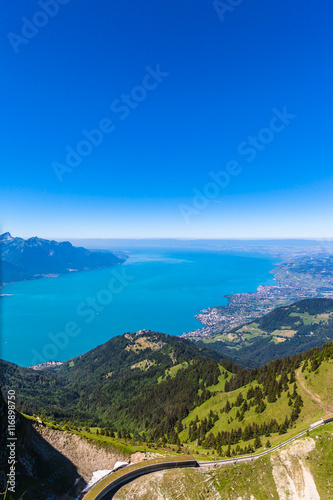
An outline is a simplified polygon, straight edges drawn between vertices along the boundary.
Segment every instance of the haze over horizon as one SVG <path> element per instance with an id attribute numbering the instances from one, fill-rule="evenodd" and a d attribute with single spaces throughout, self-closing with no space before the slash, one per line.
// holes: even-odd
<path id="1" fill-rule="evenodd" d="M 120 238 L 89 238 L 85 237 L 71 238 L 53 237 L 51 238 L 43 238 L 61 242 L 66 241 L 70 241 L 74 247 L 83 247 L 90 249 L 127 250 L 143 248 L 158 248 L 171 249 L 191 247 L 193 248 L 220 249 L 225 249 L 244 244 L 247 248 L 264 247 L 288 247 L 298 249 L 305 247 L 316 248 L 320 251 L 329 252 L 333 246 L 333 238 L 299 238 L 230 238 L 180 238 L 162 237 L 132 238 L 128 237 Z M 12 238 L 22 238 L 22 235 L 14 235 L 9 232 L 4 233 L 0 233 L 0 237 L 9 233 Z M 31 234 L 23 239 L 27 240 L 31 238 L 41 238 L 35 234 Z"/>
<path id="2" fill-rule="evenodd" d="M 318 239 L 331 237 L 333 175 L 332 171 L 331 130 L 333 73 L 331 61 L 333 5 L 320 2 L 273 1 L 263 5 L 241 2 L 224 12 L 218 7 L 223 2 L 134 2 L 130 0 L 115 4 L 73 0 L 59 3 L 56 13 L 41 7 L 47 2 L 30 0 L 20 5 L 5 0 L 1 53 L 4 62 L 1 81 L 4 119 L 2 126 L 2 180 L 0 193 L 1 231 L 25 238 L 36 236 L 49 239 L 123 238 L 250 239 Z"/>

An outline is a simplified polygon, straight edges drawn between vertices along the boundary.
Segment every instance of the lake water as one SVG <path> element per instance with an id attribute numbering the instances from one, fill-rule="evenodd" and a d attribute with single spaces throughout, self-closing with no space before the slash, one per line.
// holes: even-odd
<path id="1" fill-rule="evenodd" d="M 2 358 L 24 366 L 30 365 L 49 360 L 65 360 L 83 353 L 107 341 L 112 337 L 126 332 L 148 329 L 176 335 L 202 327 L 194 316 L 201 310 L 210 306 L 226 305 L 227 301 L 222 295 L 243 292 L 254 292 L 258 285 L 275 284 L 269 271 L 274 267 L 275 259 L 261 254 L 237 253 L 182 249 L 142 249 L 132 250 L 129 259 L 124 265 L 101 270 L 73 273 L 59 277 L 16 283 L 4 287 L 0 292 L 8 295 L 1 298 L 2 327 Z"/>

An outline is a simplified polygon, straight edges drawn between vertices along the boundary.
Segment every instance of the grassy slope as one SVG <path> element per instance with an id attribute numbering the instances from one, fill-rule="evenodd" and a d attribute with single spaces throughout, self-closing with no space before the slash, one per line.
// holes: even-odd
<path id="1" fill-rule="evenodd" d="M 229 371 L 225 370 L 222 366 L 219 366 L 220 371 L 221 375 L 219 376 L 219 380 L 218 384 L 207 387 L 208 390 L 211 391 L 219 391 L 223 392 L 225 387 L 225 383 L 228 379 L 228 381 L 232 378 L 233 374 Z M 225 372 L 227 375 L 226 377 L 224 374 Z"/>
<path id="2" fill-rule="evenodd" d="M 188 426 L 189 422 L 195 419 L 197 414 L 200 421 L 207 416 L 211 410 L 219 413 L 219 418 L 212 430 L 214 434 L 222 430 L 230 430 L 234 428 L 243 427 L 253 422 L 260 424 L 268 421 L 273 418 L 277 419 L 279 423 L 283 421 L 286 414 L 290 414 L 290 409 L 287 404 L 287 398 L 286 393 L 282 393 L 281 398 L 277 402 L 268 404 L 264 413 L 260 414 L 256 414 L 253 406 L 245 415 L 244 421 L 240 422 L 234 417 L 238 409 L 234 406 L 228 414 L 219 412 L 225 405 L 227 398 L 231 404 L 235 400 L 241 391 L 245 397 L 250 384 L 241 388 L 228 393 L 220 392 L 193 410 L 190 414 L 183 422 Z M 108 437 L 96 434 L 97 428 L 91 428 L 91 432 L 87 432 L 82 429 L 80 430 L 70 429 L 71 433 L 76 434 L 103 447 L 116 450 L 129 456 L 137 451 L 153 453 L 157 453 L 164 456 L 175 455 L 177 447 L 172 445 L 166 446 L 157 446 L 149 444 Z M 296 434 L 300 431 L 305 429 L 309 424 L 323 416 L 325 412 L 315 403 L 311 400 L 305 392 L 299 386 L 298 390 L 302 397 L 304 402 L 304 406 L 301 414 L 297 422 L 296 428 L 289 430 L 287 434 L 280 435 L 274 434 L 269 438 L 272 446 L 284 441 L 289 437 Z M 182 451 L 188 453 L 195 453 L 198 459 L 210 459 L 212 452 L 207 456 L 207 451 L 202 447 L 197 447 L 194 442 L 185 444 Z M 217 385 L 208 388 L 212 391 L 223 391 L 225 382 L 224 374 L 225 370 L 221 366 L 221 374 Z M 182 442 L 186 441 L 188 437 L 188 430 L 186 429 L 180 433 L 180 438 Z M 55 426 L 56 429 L 65 430 L 60 426 Z M 267 439 L 262 437 L 263 445 Z M 228 424 L 231 416 L 234 420 Z M 233 375 L 229 373 L 227 379 Z M 50 423 L 46 422 L 46 425 L 52 426 Z M 253 387 L 258 384 L 252 384 Z"/>
<path id="3" fill-rule="evenodd" d="M 173 454 L 177 451 L 188 454 L 195 454 L 198 459 L 206 459 L 216 454 L 214 448 L 205 449 L 201 446 L 197 446 L 197 441 L 188 442 L 188 431 L 189 423 L 197 418 L 201 421 L 208 416 L 211 411 L 218 415 L 218 419 L 211 431 L 215 435 L 220 431 L 229 431 L 240 428 L 244 429 L 247 425 L 268 423 L 275 418 L 280 425 L 286 417 L 290 417 L 292 408 L 288 404 L 287 392 L 282 392 L 281 396 L 275 403 L 269 403 L 265 397 L 266 408 L 263 413 L 256 413 L 254 405 L 246 412 L 242 421 L 236 419 L 237 407 L 232 407 L 229 413 L 222 412 L 228 399 L 231 405 L 235 402 L 240 391 L 245 399 L 250 386 L 254 387 L 259 384 L 255 381 L 229 393 L 224 393 L 225 383 L 233 375 L 220 365 L 220 373 L 218 383 L 208 388 L 214 395 L 202 404 L 194 408 L 182 422 L 188 427 L 180 433 L 180 439 L 183 445 L 181 451 L 176 444 L 165 446 L 161 440 L 156 440 L 157 444 L 149 443 L 134 437 L 130 439 L 116 439 L 96 434 L 97 427 L 90 433 L 72 427 L 71 432 L 77 433 L 104 446 L 113 448 L 125 454 L 129 455 L 137 451 L 144 451 L 156 453 L 163 455 Z M 324 416 L 328 413 L 320 407 L 298 383 L 298 391 L 304 403 L 299 417 L 295 426 L 286 433 L 281 435 L 276 433 L 268 437 L 272 446 L 277 444 L 307 428 L 309 424 Z M 333 377 L 333 364 L 332 359 L 330 362 L 326 361 L 314 372 L 308 372 L 311 362 L 303 373 L 298 369 L 297 374 L 303 377 L 303 383 L 311 382 L 312 386 L 306 386 L 308 390 L 323 391 L 323 401 L 328 401 L 332 392 L 329 382 Z M 165 370 L 164 375 L 169 375 L 172 379 L 182 368 L 186 367 L 186 362 L 177 364 Z M 252 440 L 238 443 L 241 448 L 254 445 L 253 437 Z M 224 444 L 220 457 L 224 457 L 228 447 Z M 264 447 L 268 438 L 261 436 L 261 441 Z M 293 392 L 292 384 L 289 384 L 289 393 Z M 233 445 L 233 451 L 237 445 Z"/>
<path id="4" fill-rule="evenodd" d="M 208 416 L 211 410 L 219 415 L 219 419 L 211 431 L 215 434 L 223 430 L 230 430 L 234 428 L 243 427 L 253 422 L 260 424 L 276 418 L 280 424 L 286 416 L 290 414 L 290 408 L 287 403 L 287 393 L 283 392 L 280 398 L 275 403 L 269 403 L 265 400 L 267 407 L 263 413 L 257 414 L 253 406 L 245 415 L 244 420 L 240 422 L 235 417 L 238 408 L 232 408 L 228 414 L 219 412 L 229 399 L 230 404 L 236 401 L 237 396 L 241 391 L 245 398 L 249 386 L 255 387 L 256 383 L 249 384 L 229 393 L 223 393 L 225 381 L 233 377 L 231 373 L 220 367 L 221 374 L 217 385 L 208 388 L 218 393 L 195 409 L 182 422 L 188 427 L 189 422 L 197 417 L 201 420 Z M 89 432 L 72 430 L 71 432 L 78 434 L 102 446 L 112 448 L 129 455 L 138 451 L 156 453 L 167 456 L 176 452 L 177 446 L 158 446 L 121 440 L 104 436 L 96 435 L 97 428 Z M 309 424 L 325 416 L 326 412 L 315 402 L 307 394 L 298 383 L 298 391 L 303 399 L 304 405 L 295 427 L 283 435 L 273 434 L 269 439 L 273 446 L 306 429 Z M 306 377 L 303 381 L 309 390 L 323 393 L 322 401 L 328 402 L 332 390 L 329 383 L 333 376 L 333 361 L 324 362 L 316 373 L 306 371 L 299 374 Z M 188 428 L 180 433 L 180 439 L 184 443 L 183 452 L 188 453 L 195 453 L 198 459 L 210 459 L 212 452 L 207 456 L 207 451 L 202 446 L 198 447 L 195 442 L 185 443 L 188 438 Z M 262 437 L 262 443 L 266 443 L 267 438 Z M 309 379 L 312 385 L 307 386 Z M 227 378 L 225 378 L 224 372 L 227 372 Z M 292 392 L 292 384 L 289 391 Z M 324 391 L 320 390 L 324 385 Z M 232 417 L 233 421 L 229 422 Z"/>
<path id="5" fill-rule="evenodd" d="M 144 395 L 153 391 L 159 381 L 161 386 L 185 371 L 190 372 L 192 364 L 197 360 L 199 364 L 207 359 L 217 362 L 222 358 L 219 354 L 206 348 L 202 349 L 187 340 L 154 332 L 148 332 L 140 334 L 127 334 L 115 337 L 85 354 L 65 363 L 56 369 L 33 370 L 0 360 L 0 366 L 4 391 L 10 388 L 16 390 L 18 397 L 17 404 L 19 410 L 30 415 L 43 414 L 59 422 L 73 422 L 90 426 L 99 425 L 106 427 L 112 425 L 134 429 L 132 414 L 135 404 L 140 404 Z M 152 403 L 152 411 L 157 409 Z M 191 398 L 191 393 L 187 391 L 187 395 Z M 193 370 L 198 368 L 196 364 Z"/>
<path id="6" fill-rule="evenodd" d="M 253 497 L 257 500 L 279 500 L 273 475 L 270 457 L 264 457 L 254 462 L 206 469 L 181 469 L 167 471 L 163 474 L 157 473 L 140 478 L 121 488 L 114 496 L 114 500 L 125 500 L 132 498 L 143 500 L 149 500 L 153 498 L 185 500 L 212 500 L 218 498 L 222 500 L 249 500 Z M 331 475 L 331 469 L 333 457 L 333 424 L 329 424 L 311 432 L 309 436 L 316 440 L 316 449 L 309 453 L 308 463 L 321 500 L 331 500 L 333 496 L 333 481 Z"/>
<path id="7" fill-rule="evenodd" d="M 298 376 L 307 389 L 320 399 L 324 406 L 326 406 L 333 413 L 333 387 L 332 383 L 333 377 L 333 359 L 322 362 L 319 368 L 316 372 L 309 372 L 307 368 L 303 373 L 299 372 Z"/>
<path id="8" fill-rule="evenodd" d="M 191 500 L 236 499 L 240 498 L 249 499 L 248 491 L 255 492 L 255 500 L 278 500 L 278 496 L 275 491 L 275 487 L 271 469 L 269 465 L 269 459 L 265 457 L 260 463 L 237 466 L 203 470 L 199 469 L 182 469 L 166 471 L 163 475 L 159 473 L 135 480 L 134 483 L 121 488 L 114 496 L 114 500 L 126 500 L 130 498 L 144 500 L 149 500 L 153 498 L 185 500 Z"/>
<path id="9" fill-rule="evenodd" d="M 333 453 L 333 423 L 321 427 L 311 432 L 310 434 L 316 441 L 316 449 L 309 453 L 309 461 L 310 469 L 315 481 L 321 500 L 331 500 L 333 497 L 333 482 L 332 475 Z"/>
<path id="10" fill-rule="evenodd" d="M 250 386 L 254 387 L 259 384 L 253 383 L 228 393 L 219 392 L 201 405 L 193 410 L 183 421 L 188 428 L 189 423 L 197 417 L 202 420 L 209 415 L 210 410 L 219 415 L 219 419 L 215 424 L 211 431 L 215 436 L 219 431 L 235 429 L 239 427 L 243 428 L 247 425 L 253 423 L 261 424 L 270 420 L 276 418 L 279 423 L 283 422 L 285 417 L 290 415 L 291 410 L 288 404 L 287 392 L 283 392 L 280 398 L 275 403 L 268 403 L 266 397 L 265 402 L 267 406 L 263 413 L 257 414 L 254 407 L 245 413 L 244 420 L 239 422 L 236 415 L 238 408 L 233 407 L 228 414 L 221 412 L 225 405 L 228 398 L 230 404 L 236 401 L 238 394 L 242 392 L 244 399 Z M 273 446 L 306 429 L 308 425 L 325 416 L 326 412 L 317 404 L 308 395 L 298 383 L 297 385 L 299 394 L 301 395 L 304 405 L 295 427 L 283 435 L 273 434 L 269 439 Z M 319 389 L 321 383 L 324 377 L 328 380 L 333 378 L 333 362 L 328 363 L 323 363 L 323 368 L 319 368 L 318 374 L 311 374 L 314 386 Z M 206 453 L 202 447 L 197 447 L 195 442 L 185 444 L 191 453 L 199 452 L 200 455 Z M 208 388 L 212 391 L 223 391 L 225 381 L 224 377 L 221 373 L 218 385 Z M 182 442 L 188 440 L 188 429 L 184 429 L 180 434 L 180 438 Z M 262 437 L 263 444 L 267 442 L 267 438 Z M 292 383 L 289 390 L 292 392 Z M 328 393 L 332 389 L 326 389 Z M 233 421 L 229 422 L 232 417 Z M 239 446 L 243 446 L 241 442 Z"/>
<path id="11" fill-rule="evenodd" d="M 185 361 L 185 362 L 177 364 L 165 370 L 164 375 L 161 375 L 158 379 L 158 383 L 164 382 L 167 378 L 167 377 L 174 378 L 179 371 L 183 369 L 188 367 L 189 363 Z"/>

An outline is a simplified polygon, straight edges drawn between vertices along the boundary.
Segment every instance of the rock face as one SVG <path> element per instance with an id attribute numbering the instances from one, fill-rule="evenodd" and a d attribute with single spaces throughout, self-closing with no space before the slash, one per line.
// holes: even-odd
<path id="1" fill-rule="evenodd" d="M 306 462 L 306 458 L 309 452 L 315 449 L 315 440 L 308 438 L 297 441 L 291 445 L 275 454 L 271 456 L 271 461 L 273 468 L 273 475 L 279 497 L 280 500 L 320 500 L 320 498 L 311 472 Z"/>
<path id="2" fill-rule="evenodd" d="M 16 414 L 15 434 L 17 438 L 15 451 L 16 455 L 16 489 L 13 498 L 17 498 L 26 491 L 23 499 L 30 500 L 74 500 L 85 485 L 92 477 L 94 471 L 106 469 L 111 470 L 117 461 L 128 461 L 129 457 L 121 453 L 110 451 L 92 444 L 80 437 L 63 431 L 59 431 L 30 421 L 17 412 Z M 0 392 L 0 491 L 6 491 L 6 476 L 8 472 L 7 429 L 7 405 Z M 135 456 L 135 460 L 140 462 L 141 456 Z"/>
<path id="3" fill-rule="evenodd" d="M 80 475 L 88 482 L 92 477 L 94 471 L 101 470 L 109 470 L 113 469 L 114 465 L 117 461 L 128 461 L 129 457 L 116 451 L 111 451 L 101 448 L 94 444 L 90 443 L 77 435 L 68 433 L 63 431 L 56 430 L 36 424 L 35 427 L 40 436 L 55 449 L 75 465 Z"/>
<path id="4" fill-rule="evenodd" d="M 133 464 L 136 464 L 141 462 L 146 458 L 146 454 L 141 452 L 137 452 L 133 454 L 132 454 L 130 458 L 130 462 Z"/>
<path id="5" fill-rule="evenodd" d="M 0 237 L 2 276 L 2 280 L 3 284 L 19 281 L 58 275 L 70 272 L 109 267 L 122 263 L 126 259 L 118 257 L 111 252 L 105 251 L 91 251 L 81 247 L 75 247 L 69 242 L 60 242 L 47 240 L 35 237 L 25 240 L 18 237 L 12 237 L 10 233 L 3 233 Z"/>
<path id="6" fill-rule="evenodd" d="M 75 465 L 48 443 L 29 421 L 18 413 L 16 413 L 15 424 L 15 435 L 17 439 L 15 443 L 15 491 L 12 498 L 18 498 L 25 492 L 24 498 L 28 500 L 45 499 L 56 500 L 65 498 L 69 500 L 74 499 L 77 493 L 85 484 Z M 7 419 L 7 406 L 0 392 L 0 467 L 1 472 L 0 479 L 0 491 L 6 491 L 6 475 L 9 471 L 7 441 L 8 434 Z M 76 482 L 76 487 L 73 487 Z"/>

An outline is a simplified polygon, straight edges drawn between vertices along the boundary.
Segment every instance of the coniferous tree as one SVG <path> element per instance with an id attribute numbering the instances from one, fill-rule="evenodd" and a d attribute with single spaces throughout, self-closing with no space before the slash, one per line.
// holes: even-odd
<path id="1" fill-rule="evenodd" d="M 254 448 L 257 449 L 261 447 L 262 445 L 260 437 L 257 435 L 256 435 L 254 443 Z"/>

